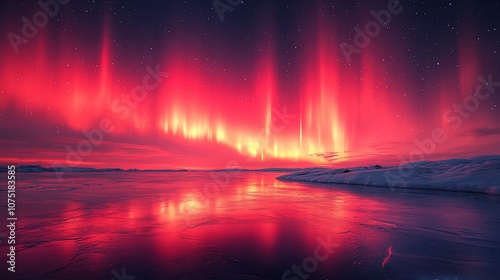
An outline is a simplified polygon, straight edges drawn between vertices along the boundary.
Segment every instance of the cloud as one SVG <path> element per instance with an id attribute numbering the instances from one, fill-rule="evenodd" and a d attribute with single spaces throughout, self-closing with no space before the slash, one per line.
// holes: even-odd
<path id="1" fill-rule="evenodd" d="M 317 153 L 309 155 L 310 156 L 314 156 L 322 158 L 328 162 L 332 162 L 335 161 L 338 156 L 338 153 L 336 152 L 319 152 L 321 153 Z"/>
<path id="2" fill-rule="evenodd" d="M 469 136 L 484 137 L 484 136 L 499 135 L 500 133 L 500 127 L 480 127 L 482 128 L 477 128 L 471 129 L 465 132 L 465 135 Z"/>

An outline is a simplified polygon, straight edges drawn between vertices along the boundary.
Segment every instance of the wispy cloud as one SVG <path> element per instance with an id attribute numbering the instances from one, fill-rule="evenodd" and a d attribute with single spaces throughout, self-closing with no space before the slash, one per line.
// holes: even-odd
<path id="1" fill-rule="evenodd" d="M 470 136 L 481 137 L 495 135 L 499 135 L 500 133 L 500 127 L 481 127 L 479 128 L 474 128 L 469 130 L 464 133 L 465 136 Z"/>

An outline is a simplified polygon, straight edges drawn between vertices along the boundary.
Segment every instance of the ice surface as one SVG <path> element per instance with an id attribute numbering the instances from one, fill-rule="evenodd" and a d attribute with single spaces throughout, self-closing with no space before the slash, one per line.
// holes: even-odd
<path id="1" fill-rule="evenodd" d="M 325 183 L 351 184 L 384 187 L 439 190 L 465 192 L 485 193 L 489 194 L 500 195 L 500 156 L 484 156 L 462 159 L 453 159 L 438 161 L 425 161 L 409 163 L 403 165 L 386 167 L 376 166 L 335 169 L 315 168 L 305 169 L 301 171 L 277 177 L 282 180 L 301 181 Z"/>
<path id="2" fill-rule="evenodd" d="M 275 180 L 279 172 L 235 172 L 217 173 L 201 172 L 67 172 L 61 181 L 52 172 L 28 172 L 16 174 L 17 198 L 17 216 L 16 273 L 9 273 L 6 261 L 0 268 L 0 279 L 86 280 L 91 279 L 202 279 L 303 279 L 294 274 L 283 278 L 284 272 L 313 258 L 321 240 L 329 240 L 339 245 L 307 273 L 308 279 L 420 279 L 496 280 L 500 274 L 500 196 L 400 189 L 396 193 L 387 188 L 362 188 L 350 185 L 307 183 Z M 0 231 L 0 252 L 7 253 L 6 231 Z M 0 192 L 0 208 L 7 209 L 6 193 Z M 7 211 L 0 211 L 0 220 L 6 221 Z M 129 277 L 119 277 L 124 270 Z M 321 250 L 321 256 L 329 251 Z"/>

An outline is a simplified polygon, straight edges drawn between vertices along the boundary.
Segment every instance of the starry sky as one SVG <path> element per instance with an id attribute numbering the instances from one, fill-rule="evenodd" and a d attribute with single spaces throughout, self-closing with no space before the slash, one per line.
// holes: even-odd
<path id="1" fill-rule="evenodd" d="M 500 1 L 411 1 L 405 0 L 325 1 L 236 1 L 91 1 L 45 0 L 49 4 L 43 7 L 35 1 L 7 1 L 1 10 L 0 73 L 0 164 L 40 164 L 44 166 L 146 168 L 219 168 L 238 166 L 245 168 L 393 164 L 414 160 L 430 160 L 500 153 L 499 97 L 500 87 Z"/>

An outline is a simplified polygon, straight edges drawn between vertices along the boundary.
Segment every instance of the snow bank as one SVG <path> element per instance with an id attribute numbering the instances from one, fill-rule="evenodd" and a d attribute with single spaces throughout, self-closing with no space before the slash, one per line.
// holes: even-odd
<path id="1" fill-rule="evenodd" d="M 335 169 L 317 168 L 310 168 L 286 175 L 279 176 L 278 179 L 282 180 L 326 183 L 349 184 L 395 188 L 426 189 L 465 192 L 470 192 L 500 195 L 500 156 L 481 156 L 464 159 L 453 159 L 438 161 L 425 161 L 408 163 L 404 165 L 383 167 L 377 166 Z"/>

